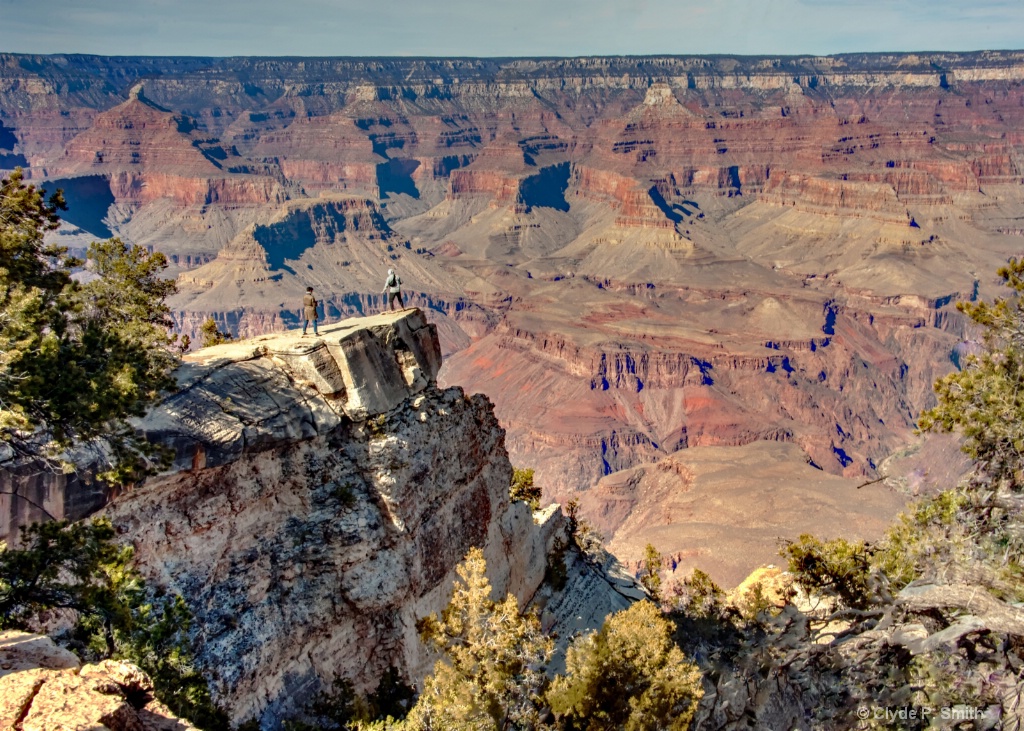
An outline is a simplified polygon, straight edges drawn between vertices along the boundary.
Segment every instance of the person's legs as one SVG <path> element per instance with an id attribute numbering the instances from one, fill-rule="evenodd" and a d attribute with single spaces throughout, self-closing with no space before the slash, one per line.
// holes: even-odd
<path id="1" fill-rule="evenodd" d="M 315 337 L 318 337 L 318 319 L 314 318 L 312 322 L 313 326 L 314 334 Z"/>
<path id="2" fill-rule="evenodd" d="M 396 298 L 400 296 L 400 291 L 399 293 L 391 292 L 389 295 L 388 302 L 389 310 L 392 311 L 394 310 L 394 302 Z"/>
<path id="3" fill-rule="evenodd" d="M 307 333 L 307 328 L 309 323 L 309 319 L 303 319 L 303 325 L 302 334 L 304 337 Z"/>
<path id="4" fill-rule="evenodd" d="M 399 291 L 399 300 L 401 307 L 402 310 L 406 309 L 405 308 L 404 302 L 404 298 L 403 294 Z"/>

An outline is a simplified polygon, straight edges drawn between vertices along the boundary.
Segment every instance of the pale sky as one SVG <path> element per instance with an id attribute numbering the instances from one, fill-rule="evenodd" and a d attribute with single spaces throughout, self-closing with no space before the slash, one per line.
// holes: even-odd
<path id="1" fill-rule="evenodd" d="M 0 52 L 41 53 L 87 53 L 108 55 L 425 56 L 563 56 L 629 54 L 750 54 L 793 55 L 885 51 L 1024 49 L 1024 0 L 107 0 L 0 0 Z"/>

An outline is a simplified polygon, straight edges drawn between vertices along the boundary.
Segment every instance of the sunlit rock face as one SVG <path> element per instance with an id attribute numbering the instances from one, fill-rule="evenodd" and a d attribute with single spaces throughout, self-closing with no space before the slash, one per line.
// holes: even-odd
<path id="1" fill-rule="evenodd" d="M 197 664 L 210 679 L 215 698 L 240 722 L 257 716 L 266 729 L 297 713 L 338 674 L 371 691 L 388 666 L 415 682 L 433 665 L 417 637 L 416 620 L 447 605 L 457 565 L 472 546 L 483 547 L 496 596 L 511 592 L 525 605 L 536 592 L 545 574 L 547 548 L 562 525 L 557 509 L 535 518 L 525 503 L 509 503 L 511 472 L 503 432 L 486 397 L 435 385 L 442 358 L 436 330 L 416 308 L 394 314 L 355 319 L 321 328 L 318 337 L 294 331 L 208 348 L 188 356 L 177 372 L 178 388 L 136 425 L 151 441 L 172 451 L 172 467 L 114 498 L 101 510 L 116 526 L 120 541 L 132 544 L 139 567 L 153 587 L 183 595 L 194 616 L 192 638 Z M 46 474 L 31 483 L 17 483 L 57 511 L 80 500 L 77 482 Z M 7 528 L 14 533 L 21 514 L 14 514 Z"/>
<path id="2" fill-rule="evenodd" d="M 134 544 L 142 572 L 157 586 L 183 594 L 195 616 L 197 661 L 211 679 L 214 693 L 239 722 L 255 716 L 269 729 L 296 712 L 338 674 L 370 689 L 390 665 L 410 679 L 422 677 L 432 663 L 417 638 L 415 620 L 447 604 L 456 565 L 472 546 L 483 546 L 496 593 L 513 592 L 524 604 L 535 592 L 544 575 L 546 547 L 559 520 L 547 515 L 548 525 L 537 525 L 525 503 L 508 503 L 511 468 L 503 445 L 504 435 L 486 398 L 434 385 L 441 358 L 435 331 L 415 309 L 396 315 L 355 320 L 323 328 L 318 339 L 293 332 L 206 349 L 195 354 L 179 371 L 180 389 L 141 423 L 151 439 L 175 449 L 174 467 L 115 500 L 105 510 L 124 540 Z"/>
<path id="3" fill-rule="evenodd" d="M 47 731 L 51 729 L 82 728 L 140 731 L 196 731 L 193 725 L 177 717 L 153 695 L 152 680 L 136 666 L 123 661 L 107 660 L 83 665 L 73 653 L 56 645 L 49 637 L 15 630 L 0 631 L 0 728 L 30 731 Z"/>

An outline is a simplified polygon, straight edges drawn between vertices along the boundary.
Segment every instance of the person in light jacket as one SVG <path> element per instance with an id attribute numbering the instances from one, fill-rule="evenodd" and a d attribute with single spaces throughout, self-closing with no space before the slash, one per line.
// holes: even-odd
<path id="1" fill-rule="evenodd" d="M 401 311 L 405 309 L 404 302 L 401 291 L 401 279 L 393 269 L 389 269 L 388 274 L 382 294 L 388 294 L 388 302 L 390 310 L 394 311 L 394 302 L 397 297 L 401 307 Z"/>
<path id="2" fill-rule="evenodd" d="M 313 294 L 313 289 L 310 285 L 307 289 L 303 299 L 303 328 L 302 335 L 304 338 L 307 334 L 307 327 L 311 320 L 313 326 L 314 336 L 318 337 L 317 323 L 318 319 L 318 302 Z"/>

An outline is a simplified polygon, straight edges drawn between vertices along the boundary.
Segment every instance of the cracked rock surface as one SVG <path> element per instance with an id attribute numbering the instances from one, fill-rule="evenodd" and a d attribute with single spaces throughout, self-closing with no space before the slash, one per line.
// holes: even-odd
<path id="1" fill-rule="evenodd" d="M 152 683 L 143 672 L 129 663 L 110 660 L 82 666 L 74 654 L 58 646 L 48 637 L 17 631 L 0 632 L 0 731 L 69 731 L 83 729 L 94 731 L 190 731 L 196 727 L 174 715 L 152 696 Z"/>

